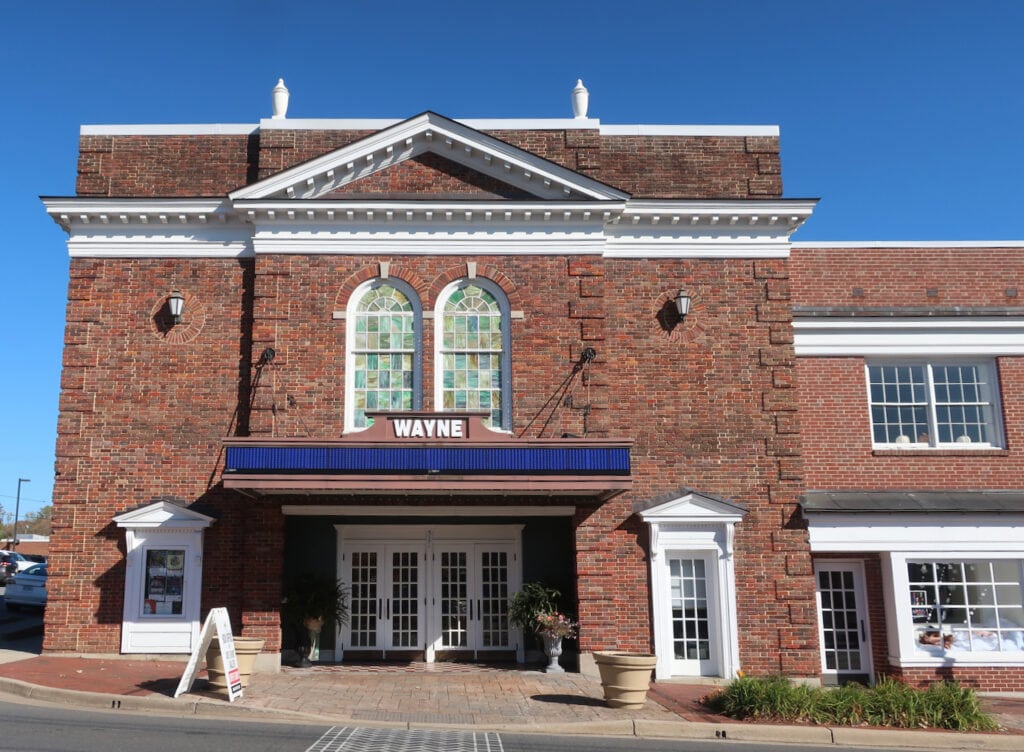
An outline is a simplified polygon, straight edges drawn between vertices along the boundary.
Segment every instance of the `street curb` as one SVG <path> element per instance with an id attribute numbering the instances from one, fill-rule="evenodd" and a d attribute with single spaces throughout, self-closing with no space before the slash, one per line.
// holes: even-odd
<path id="1" fill-rule="evenodd" d="M 137 712 L 156 711 L 175 715 L 257 722 L 353 725 L 370 728 L 424 729 L 498 733 L 633 737 L 667 739 L 712 739 L 747 742 L 813 744 L 857 747 L 872 746 L 913 749 L 990 750 L 994 752 L 1020 752 L 1023 736 L 914 730 L 784 725 L 624 719 L 617 721 L 573 722 L 537 724 L 449 724 L 367 721 L 267 708 L 235 705 L 223 700 L 198 697 L 172 698 L 161 695 L 130 696 L 47 687 L 0 676 L 0 693 L 53 704 L 93 710 Z"/>

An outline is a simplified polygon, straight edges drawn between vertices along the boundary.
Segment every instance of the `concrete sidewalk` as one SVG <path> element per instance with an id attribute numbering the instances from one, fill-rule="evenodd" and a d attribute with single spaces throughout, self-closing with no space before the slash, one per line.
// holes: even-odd
<path id="1" fill-rule="evenodd" d="M 894 730 L 745 723 L 713 715 L 699 702 L 714 686 L 669 682 L 653 683 L 645 707 L 631 712 L 606 707 L 598 681 L 576 674 L 549 675 L 535 670 L 455 664 L 434 664 L 317 666 L 310 669 L 285 668 L 278 674 L 256 674 L 241 700 L 231 703 L 207 692 L 204 672 L 189 694 L 173 699 L 185 662 L 41 655 L 13 650 L 6 643 L 0 651 L 0 692 L 93 709 L 194 714 L 271 721 L 299 720 L 334 725 L 466 729 L 521 733 L 588 734 L 673 738 L 884 746 L 900 748 L 1024 750 L 1024 697 L 985 697 L 985 705 L 1008 730 L 993 734 L 967 734 L 918 730 Z"/>

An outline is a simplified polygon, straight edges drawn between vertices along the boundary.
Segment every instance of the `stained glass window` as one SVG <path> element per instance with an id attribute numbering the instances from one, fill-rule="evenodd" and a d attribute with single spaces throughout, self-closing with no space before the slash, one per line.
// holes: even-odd
<path id="1" fill-rule="evenodd" d="M 395 286 L 379 283 L 371 287 L 357 302 L 351 323 L 354 327 L 350 350 L 353 381 L 351 396 L 353 403 L 353 425 L 357 428 L 364 428 L 373 424 L 366 412 L 413 410 L 418 401 L 416 393 L 418 388 L 416 376 L 417 331 L 415 310 L 408 296 Z"/>
<path id="2" fill-rule="evenodd" d="M 489 411 L 489 426 L 495 428 L 503 428 L 507 417 L 504 403 L 507 375 L 504 363 L 505 321 L 501 306 L 494 294 L 481 285 L 467 282 L 460 284 L 443 303 L 439 348 L 440 372 L 440 408 L 445 411 Z"/>

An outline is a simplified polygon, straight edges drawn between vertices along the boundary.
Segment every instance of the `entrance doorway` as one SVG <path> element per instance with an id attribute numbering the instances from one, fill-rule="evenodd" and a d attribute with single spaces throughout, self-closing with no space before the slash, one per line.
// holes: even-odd
<path id="1" fill-rule="evenodd" d="M 521 585 L 521 525 L 418 526 L 348 525 L 338 527 L 338 577 L 351 587 L 350 622 L 339 630 L 337 659 L 374 660 L 463 660 L 472 661 L 523 660 L 520 635 L 508 627 L 508 599 Z"/>
<path id="2" fill-rule="evenodd" d="M 815 562 L 814 568 L 816 580 L 819 623 L 819 634 L 822 656 L 822 682 L 828 684 L 855 682 L 868 685 L 873 678 L 863 563 L 859 561 L 824 561 Z"/>
<path id="3" fill-rule="evenodd" d="M 706 552 L 668 552 L 665 561 L 668 588 L 667 599 L 669 607 L 671 656 L 671 672 L 673 676 L 716 676 L 719 672 L 717 657 L 721 651 L 717 642 L 712 636 L 718 634 L 713 605 L 714 590 L 713 561 Z"/>

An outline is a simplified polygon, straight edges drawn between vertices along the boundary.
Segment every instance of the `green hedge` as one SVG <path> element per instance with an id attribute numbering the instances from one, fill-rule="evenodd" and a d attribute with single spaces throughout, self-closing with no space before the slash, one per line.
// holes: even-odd
<path id="1" fill-rule="evenodd" d="M 704 703 L 716 712 L 738 719 L 756 719 L 787 722 L 806 722 L 825 725 L 864 725 L 903 728 L 934 728 L 964 731 L 990 731 L 999 729 L 998 723 L 980 709 L 980 703 L 974 690 L 951 683 L 937 683 L 925 690 L 914 689 L 900 682 L 884 678 L 872 689 L 855 684 L 831 689 L 793 684 L 783 677 L 758 678 L 742 677 L 730 683 L 726 688 L 706 698 Z"/>

